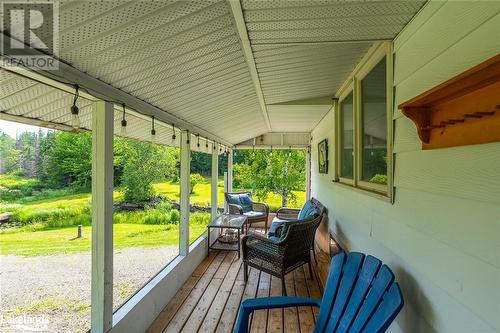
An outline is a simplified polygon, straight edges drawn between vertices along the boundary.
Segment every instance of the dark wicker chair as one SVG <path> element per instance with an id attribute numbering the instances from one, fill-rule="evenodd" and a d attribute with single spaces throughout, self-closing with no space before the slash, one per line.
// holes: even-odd
<path id="1" fill-rule="evenodd" d="M 275 276 L 281 278 L 282 282 L 282 291 L 285 296 L 286 291 L 284 278 L 286 274 L 307 263 L 312 277 L 311 258 L 310 252 L 313 247 L 315 232 L 324 217 L 326 219 L 326 209 L 316 199 L 318 214 L 315 218 L 302 221 L 295 221 L 287 225 L 286 234 L 280 239 L 268 238 L 264 236 L 256 234 L 249 234 L 243 237 L 242 242 L 242 249 L 244 268 L 244 278 L 246 282 L 248 278 L 248 265 Z"/>
<path id="2" fill-rule="evenodd" d="M 265 229 L 267 232 L 268 225 L 269 207 L 266 203 L 253 201 L 251 192 L 245 191 L 247 192 L 228 192 L 224 193 L 225 199 L 228 205 L 228 209 L 230 214 L 238 214 L 247 216 L 246 230 L 248 233 L 248 228 L 251 223 L 265 222 Z M 247 209 L 240 203 L 236 203 L 234 198 L 238 196 L 245 196 L 249 198 L 251 202 L 251 210 Z"/>

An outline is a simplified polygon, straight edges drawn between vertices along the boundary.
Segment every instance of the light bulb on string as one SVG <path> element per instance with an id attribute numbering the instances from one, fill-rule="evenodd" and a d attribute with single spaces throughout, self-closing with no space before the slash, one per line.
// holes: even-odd
<path id="1" fill-rule="evenodd" d="M 71 107 L 71 115 L 72 113 L 71 122 L 71 126 L 72 126 L 74 130 L 78 131 L 80 127 L 79 109 L 76 103 L 79 97 L 79 86 L 75 84 L 75 92 L 73 101 L 73 105 Z"/>
<path id="2" fill-rule="evenodd" d="M 175 126 L 176 125 L 172 124 L 172 134 L 173 132 L 171 139 L 172 144 L 175 144 L 176 137 Z"/>
<path id="3" fill-rule="evenodd" d="M 197 136 L 197 147 L 200 148 L 200 137 L 198 133 Z"/>
<path id="4" fill-rule="evenodd" d="M 124 104 L 122 104 L 123 109 L 123 113 L 121 123 L 120 133 L 122 137 L 125 137 L 127 133 L 127 127 L 126 114 L 126 110 L 125 112 L 126 105 Z"/>
<path id="5" fill-rule="evenodd" d="M 289 146 L 288 156 L 290 157 L 292 153 L 291 148 L 291 146 Z"/>
<path id="6" fill-rule="evenodd" d="M 151 135 L 151 141 L 152 143 L 156 143 L 156 137 L 155 122 L 155 118 L 154 116 L 150 117 L 152 118 L 152 122 Z"/>
<path id="7" fill-rule="evenodd" d="M 209 147 L 208 141 L 207 137 L 205 140 L 206 142 L 205 146 L 206 150 L 207 152 Z"/>

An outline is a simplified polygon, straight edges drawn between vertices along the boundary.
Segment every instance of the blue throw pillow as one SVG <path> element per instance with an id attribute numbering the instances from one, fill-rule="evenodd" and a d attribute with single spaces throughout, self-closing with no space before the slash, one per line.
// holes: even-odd
<path id="1" fill-rule="evenodd" d="M 241 205 L 240 196 L 237 194 L 228 194 L 228 198 L 229 204 L 232 204 Z"/>
<path id="2" fill-rule="evenodd" d="M 240 194 L 240 200 L 242 208 L 244 213 L 247 213 L 253 210 L 253 201 L 250 195 L 251 194 Z"/>
<path id="3" fill-rule="evenodd" d="M 313 217 L 318 214 L 317 210 L 316 209 L 310 200 L 308 200 L 304 205 L 299 214 L 298 218 L 299 220 L 303 220 L 308 218 Z"/>

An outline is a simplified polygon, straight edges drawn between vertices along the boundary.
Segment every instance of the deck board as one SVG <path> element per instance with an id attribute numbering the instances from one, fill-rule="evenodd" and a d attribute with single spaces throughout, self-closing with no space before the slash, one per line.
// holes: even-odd
<path id="1" fill-rule="evenodd" d="M 233 252 L 213 251 L 198 267 L 160 314 L 148 330 L 148 333 L 175 332 L 206 332 L 229 333 L 233 331 L 239 308 L 242 301 L 249 298 L 281 295 L 281 280 L 253 268 L 249 268 L 249 281 L 244 283 L 242 262 Z M 309 307 L 265 310 L 255 312 L 250 322 L 251 332 L 270 332 L 274 333 L 293 332 L 307 333 L 312 332 L 317 314 L 317 309 Z M 285 281 L 288 295 L 308 296 L 317 298 L 321 298 L 321 289 L 316 277 L 311 278 L 306 264 L 286 276 Z"/>

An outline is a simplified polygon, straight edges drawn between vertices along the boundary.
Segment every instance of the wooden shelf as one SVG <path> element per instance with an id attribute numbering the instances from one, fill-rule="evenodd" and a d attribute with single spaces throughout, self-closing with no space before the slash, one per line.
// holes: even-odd
<path id="1" fill-rule="evenodd" d="M 466 145 L 500 141 L 500 54 L 435 87 L 399 105 L 404 115 L 408 117 L 415 123 L 419 137 L 422 142 L 422 149 L 430 149 Z"/>

